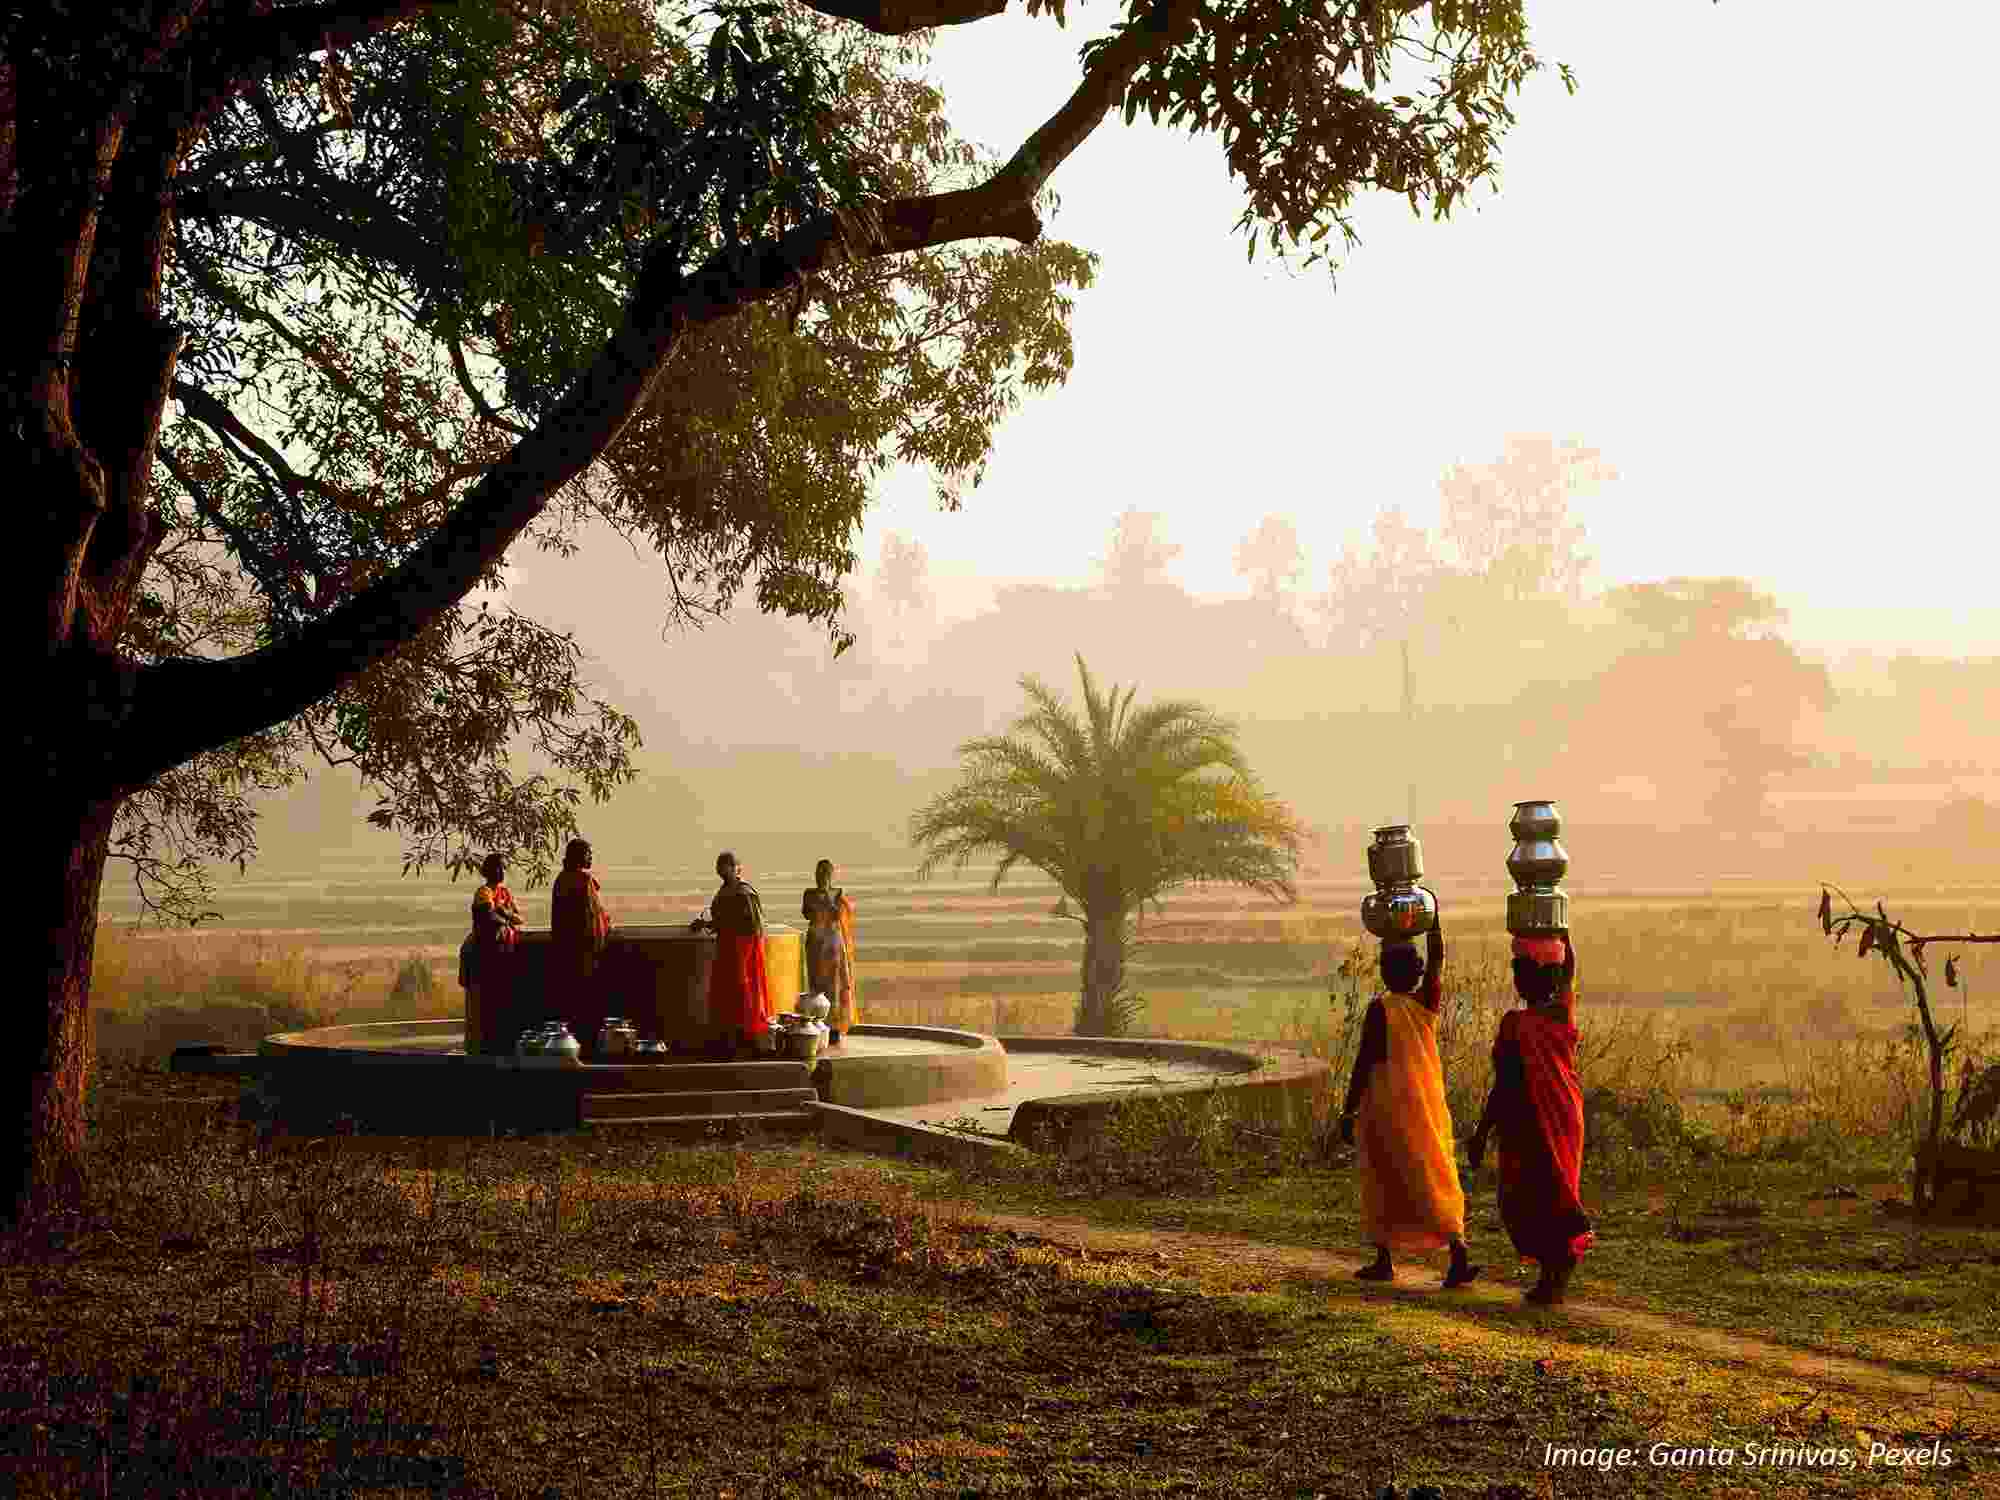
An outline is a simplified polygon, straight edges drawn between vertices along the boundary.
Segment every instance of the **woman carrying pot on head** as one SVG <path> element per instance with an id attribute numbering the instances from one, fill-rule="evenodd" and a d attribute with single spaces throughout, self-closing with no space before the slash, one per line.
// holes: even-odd
<path id="1" fill-rule="evenodd" d="M 721 1028 L 737 1052 L 751 1051 L 770 1028 L 764 928 L 760 895 L 745 879 L 734 853 L 725 851 L 716 859 L 716 871 L 722 882 L 710 905 L 710 919 L 706 924 L 716 933 L 717 949 L 710 973 L 709 1002 L 712 1020 Z"/>
<path id="2" fill-rule="evenodd" d="M 805 946 L 809 989 L 828 997 L 832 1007 L 828 1018 L 829 1046 L 838 1044 L 841 1036 L 858 1022 L 854 975 L 854 907 L 842 888 L 832 886 L 834 867 L 830 860 L 822 859 L 815 865 L 815 886 L 803 892 L 801 912 L 808 925 Z"/>
<path id="3" fill-rule="evenodd" d="M 1356 1273 L 1363 1280 L 1393 1280 L 1393 1252 L 1450 1249 L 1450 1264 L 1442 1285 L 1455 1289 L 1473 1280 L 1482 1268 L 1470 1264 L 1464 1234 L 1464 1197 L 1457 1170 L 1455 1146 L 1436 1035 L 1444 951 L 1439 917 L 1427 934 L 1423 955 L 1408 941 L 1386 942 L 1381 953 L 1382 992 L 1369 1005 L 1341 1119 L 1341 1140 L 1357 1146 L 1357 1172 L 1363 1234 L 1376 1250 L 1376 1260 Z"/>
<path id="4" fill-rule="evenodd" d="M 469 1053 L 485 1050 L 497 1040 L 486 1035 L 491 1026 L 504 1025 L 508 1017 L 515 945 L 523 922 L 513 896 L 504 883 L 506 870 L 503 857 L 494 852 L 481 863 L 482 884 L 476 889 L 471 902 L 472 931 L 461 950 L 461 979 L 467 991 L 466 1049 Z"/>
<path id="5" fill-rule="evenodd" d="M 553 1010 L 577 1027 L 594 1022 L 593 989 L 597 963 L 606 946 L 611 923 L 601 899 L 600 884 L 591 872 L 594 851 L 586 839 L 572 838 L 566 847 L 563 868 L 556 878 L 551 893 L 551 931 L 548 986 Z"/>
<path id="6" fill-rule="evenodd" d="M 1584 1138 L 1582 1094 L 1576 1068 L 1578 1033 L 1574 1024 L 1575 950 L 1566 929 L 1554 934 L 1515 937 L 1512 976 L 1523 1006 L 1502 1016 L 1493 1049 L 1495 1081 L 1478 1126 L 1467 1146 L 1473 1168 L 1479 1167 L 1489 1135 L 1497 1135 L 1498 1200 L 1502 1219 L 1518 1253 L 1541 1264 L 1540 1279 L 1526 1295 L 1530 1303 L 1560 1303 L 1581 1255 L 1594 1244 L 1593 1228 L 1580 1199 L 1580 1173 Z"/>

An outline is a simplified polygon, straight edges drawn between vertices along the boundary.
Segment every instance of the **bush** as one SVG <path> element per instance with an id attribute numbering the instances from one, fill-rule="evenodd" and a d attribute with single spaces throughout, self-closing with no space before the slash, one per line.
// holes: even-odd
<path id="1" fill-rule="evenodd" d="M 427 1006 L 434 1000 L 440 988 L 434 970 L 428 960 L 412 955 L 403 961 L 391 987 L 390 996 L 393 1006 L 413 1008 Z"/>

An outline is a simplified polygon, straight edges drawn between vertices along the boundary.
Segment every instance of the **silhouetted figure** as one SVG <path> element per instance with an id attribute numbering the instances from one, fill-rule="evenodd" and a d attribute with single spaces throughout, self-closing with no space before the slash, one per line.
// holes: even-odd
<path id="1" fill-rule="evenodd" d="M 523 920 L 504 881 L 506 870 L 502 856 L 490 853 L 481 866 L 483 882 L 475 891 L 471 903 L 472 932 L 468 946 L 461 950 L 462 979 L 467 979 L 466 1052 L 491 1051 L 499 1042 L 487 1032 L 510 1014 L 515 947 Z"/>
<path id="2" fill-rule="evenodd" d="M 566 847 L 563 868 L 556 878 L 551 892 L 551 930 L 547 986 L 553 1011 L 579 1026 L 593 1013 L 593 991 L 598 961 L 606 946 L 611 923 L 602 901 L 599 883 L 591 872 L 593 848 L 585 839 L 573 838 Z"/>

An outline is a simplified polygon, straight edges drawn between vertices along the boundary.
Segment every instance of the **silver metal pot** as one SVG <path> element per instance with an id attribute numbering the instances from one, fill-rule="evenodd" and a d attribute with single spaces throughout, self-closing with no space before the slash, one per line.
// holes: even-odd
<path id="1" fill-rule="evenodd" d="M 1569 856 L 1559 841 L 1552 838 L 1527 838 L 1518 840 L 1506 861 L 1506 869 L 1519 888 L 1553 888 L 1561 882 L 1569 866 Z"/>
<path id="2" fill-rule="evenodd" d="M 1545 799 L 1532 799 L 1516 803 L 1508 825 L 1511 834 L 1517 842 L 1529 840 L 1557 840 L 1562 830 L 1559 811 L 1555 802 Z"/>
<path id="3" fill-rule="evenodd" d="M 565 1065 L 580 1065 L 581 1044 L 564 1023 L 544 1045 L 544 1055 L 557 1058 Z"/>
<path id="4" fill-rule="evenodd" d="M 780 1051 L 782 1056 L 809 1064 L 815 1062 L 827 1036 L 826 1028 L 816 1022 L 809 1022 L 804 1025 L 784 1031 L 781 1035 Z"/>
<path id="5" fill-rule="evenodd" d="M 1399 883 L 1387 886 L 1365 897 L 1362 906 L 1362 924 L 1371 935 L 1384 940 L 1409 939 L 1429 931 L 1435 924 L 1437 916 L 1436 903 L 1428 892 L 1412 884 Z"/>
<path id="6" fill-rule="evenodd" d="M 1379 887 L 1394 884 L 1413 883 L 1422 879 L 1421 844 L 1412 836 L 1409 825 L 1391 825 L 1374 830 L 1374 841 L 1367 850 L 1368 869 L 1372 881 Z"/>
<path id="7" fill-rule="evenodd" d="M 1566 892 L 1556 888 L 1540 887 L 1513 891 L 1508 894 L 1506 908 L 1506 927 L 1510 934 L 1518 936 L 1547 933 L 1569 928 L 1569 898 Z"/>

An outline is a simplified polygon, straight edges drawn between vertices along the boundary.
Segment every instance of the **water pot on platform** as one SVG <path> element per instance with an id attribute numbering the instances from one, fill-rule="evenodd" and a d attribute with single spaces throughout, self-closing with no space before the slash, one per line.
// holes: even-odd
<path id="1" fill-rule="evenodd" d="M 1555 803 L 1544 798 L 1516 803 L 1508 827 L 1515 841 L 1505 865 L 1517 888 L 1507 898 L 1507 930 L 1514 935 L 1543 934 L 1569 927 L 1569 897 L 1559 886 L 1569 867 L 1569 856 L 1560 841 L 1561 819 Z"/>

